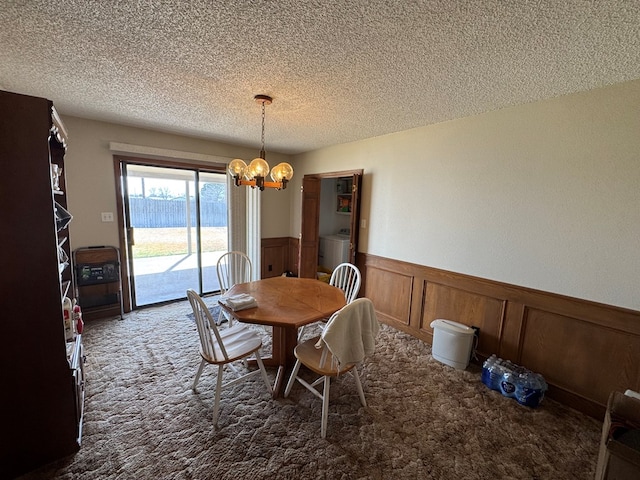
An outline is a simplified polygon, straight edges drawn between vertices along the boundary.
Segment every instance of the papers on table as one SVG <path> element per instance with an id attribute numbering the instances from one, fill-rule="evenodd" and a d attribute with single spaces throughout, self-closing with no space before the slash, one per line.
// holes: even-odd
<path id="1" fill-rule="evenodd" d="M 221 296 L 219 300 L 220 302 L 229 308 L 234 311 L 245 310 L 245 309 L 254 308 L 258 306 L 257 302 L 253 296 L 246 294 L 236 294 L 238 295 L 226 296 Z"/>

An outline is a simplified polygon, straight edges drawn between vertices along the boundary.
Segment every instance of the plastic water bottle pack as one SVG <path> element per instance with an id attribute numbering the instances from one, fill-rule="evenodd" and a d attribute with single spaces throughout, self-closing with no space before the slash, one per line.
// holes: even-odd
<path id="1" fill-rule="evenodd" d="M 482 381 L 488 388 L 498 391 L 503 395 L 507 397 L 514 398 L 519 403 L 531 407 L 537 407 L 542 401 L 548 386 L 542 375 L 533 372 L 508 360 L 504 360 L 493 354 L 484 362 L 482 372 Z"/>

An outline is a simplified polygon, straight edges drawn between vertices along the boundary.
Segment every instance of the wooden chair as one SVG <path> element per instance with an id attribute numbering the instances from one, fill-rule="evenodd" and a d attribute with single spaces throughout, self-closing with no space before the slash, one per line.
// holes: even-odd
<path id="1" fill-rule="evenodd" d="M 249 329 L 246 325 L 239 323 L 223 330 L 218 329 L 209 310 L 200 296 L 194 290 L 188 289 L 187 295 L 194 314 L 200 341 L 200 354 L 202 359 L 196 374 L 192 389 L 197 393 L 196 388 L 205 364 L 210 364 L 218 366 L 213 418 L 213 423 L 217 425 L 220 403 L 221 390 L 255 375 L 260 373 L 270 394 L 272 393 L 272 388 L 261 358 L 259 351 L 262 346 L 262 340 L 256 332 Z M 242 375 L 232 362 L 245 359 L 254 353 L 258 365 L 258 369 Z M 222 384 L 224 366 L 228 366 L 237 375 L 235 379 Z"/>
<path id="2" fill-rule="evenodd" d="M 322 400 L 321 437 L 325 439 L 327 427 L 330 386 L 331 378 L 349 373 L 353 376 L 361 403 L 365 407 L 367 406 L 361 382 L 356 366 L 363 361 L 366 355 L 372 353 L 376 336 L 379 328 L 374 308 L 370 300 L 366 298 L 360 298 L 347 305 L 333 315 L 329 320 L 322 334 L 318 337 L 310 339 L 298 344 L 294 350 L 296 361 L 283 396 L 287 397 L 291 391 L 293 384 L 297 381 L 313 394 Z M 310 383 L 297 375 L 302 364 L 320 377 Z M 321 382 L 324 386 L 321 391 L 316 388 Z"/>
<path id="3" fill-rule="evenodd" d="M 330 278 L 329 284 L 343 290 L 347 305 L 357 298 L 361 283 L 361 274 L 358 268 L 350 263 L 346 262 L 338 265 L 334 270 Z M 299 330 L 298 335 L 298 340 L 301 341 L 305 330 L 306 326 L 302 326 Z M 326 322 L 327 318 L 322 321 Z"/>
<path id="4" fill-rule="evenodd" d="M 244 283 L 251 281 L 252 273 L 252 265 L 250 259 L 245 253 L 238 251 L 232 251 L 224 254 L 218 259 L 217 266 L 217 274 L 219 282 L 221 296 L 235 284 Z M 217 320 L 218 327 L 222 322 L 223 318 L 227 318 L 231 327 L 232 319 L 230 316 L 225 315 L 224 311 L 221 308 Z"/>

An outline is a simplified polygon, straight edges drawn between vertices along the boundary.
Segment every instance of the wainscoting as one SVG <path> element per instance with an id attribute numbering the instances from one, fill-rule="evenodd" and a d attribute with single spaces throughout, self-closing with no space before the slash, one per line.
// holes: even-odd
<path id="1" fill-rule="evenodd" d="M 279 237 L 277 238 L 263 238 L 261 241 L 261 278 L 268 278 L 282 275 L 285 272 L 289 271 L 296 275 L 298 274 L 297 260 L 298 256 L 298 239 L 287 237 Z"/>
<path id="2" fill-rule="evenodd" d="M 366 254 L 358 254 L 357 263 L 364 276 L 360 294 L 373 300 L 380 321 L 406 332 L 431 344 L 434 334 L 429 324 L 435 319 L 442 318 L 481 328 L 477 351 L 480 362 L 493 353 L 542 374 L 549 385 L 548 396 L 596 418 L 603 419 L 610 391 L 640 390 L 640 312 L 550 293 Z M 278 275 L 287 270 L 296 272 L 297 256 L 297 238 L 279 238 L 262 240 L 262 278 Z"/>
<path id="3" fill-rule="evenodd" d="M 432 344 L 433 332 L 429 325 L 434 319 L 442 318 L 481 328 L 477 351 L 482 360 L 493 353 L 542 374 L 549 384 L 549 396 L 596 418 L 603 418 L 610 391 L 640 390 L 640 312 L 610 306 L 394 260 L 362 254 L 358 262 L 365 280 L 361 293 L 372 300 L 382 321 Z"/>

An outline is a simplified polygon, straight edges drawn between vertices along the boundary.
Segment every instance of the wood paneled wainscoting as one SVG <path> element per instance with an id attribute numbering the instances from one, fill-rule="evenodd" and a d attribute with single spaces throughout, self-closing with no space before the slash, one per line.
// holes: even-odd
<path id="1" fill-rule="evenodd" d="M 279 237 L 277 238 L 265 238 L 261 239 L 261 278 L 269 278 L 279 276 L 288 271 L 296 275 L 298 274 L 298 268 L 297 264 L 298 254 L 298 239 L 287 237 Z"/>
<path id="2" fill-rule="evenodd" d="M 640 390 L 640 312 L 456 273 L 367 254 L 359 253 L 356 262 L 362 273 L 360 296 L 371 298 L 381 321 L 432 344 L 433 332 L 429 324 L 440 317 L 480 328 L 477 352 L 480 362 L 493 353 L 542 374 L 549 385 L 548 396 L 598 419 L 603 419 L 609 394 L 613 391 Z M 282 237 L 262 240 L 262 278 L 269 278 L 290 270 L 297 275 L 298 239 Z"/>
<path id="3" fill-rule="evenodd" d="M 434 319 L 442 318 L 481 328 L 477 351 L 481 361 L 493 353 L 543 375 L 549 385 L 548 396 L 596 418 L 603 419 L 609 394 L 613 391 L 640 390 L 640 312 L 526 288 L 366 254 L 358 254 L 358 265 L 363 274 L 363 285 L 359 293 L 372 300 L 381 321 L 432 344 L 433 334 L 430 324 Z"/>

